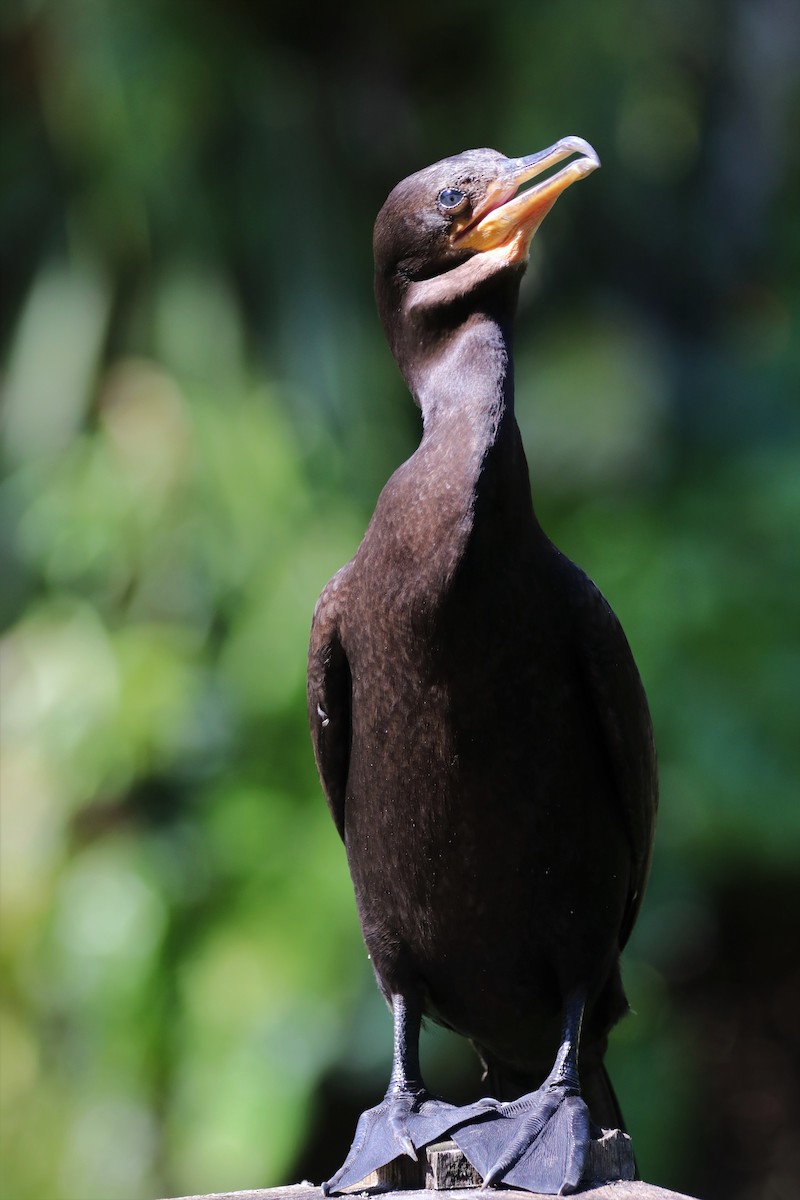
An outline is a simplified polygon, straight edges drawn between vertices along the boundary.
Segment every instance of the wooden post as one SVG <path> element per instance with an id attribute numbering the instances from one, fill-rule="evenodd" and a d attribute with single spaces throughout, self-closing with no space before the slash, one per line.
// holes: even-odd
<path id="1" fill-rule="evenodd" d="M 380 1195 L 381 1200 L 421 1200 L 419 1190 L 448 1191 L 447 1200 L 553 1200 L 540 1194 L 509 1188 L 483 1188 L 480 1178 L 453 1142 L 445 1142 L 426 1147 L 425 1156 L 417 1163 L 405 1157 L 397 1159 L 357 1185 L 346 1190 L 348 1196 Z M 694 1200 L 689 1197 L 633 1179 L 634 1165 L 630 1138 L 618 1130 L 605 1131 L 600 1139 L 593 1140 L 579 1194 L 587 1200 Z M 175 1198 L 175 1200 L 323 1200 L 320 1188 L 306 1181 L 289 1187 L 209 1194 Z"/>
<path id="2" fill-rule="evenodd" d="M 581 1189 L 579 1196 L 588 1200 L 694 1200 L 694 1198 L 638 1181 L 619 1181 L 596 1185 L 590 1185 Z M 281 1188 L 261 1189 L 180 1197 L 174 1200 L 322 1200 L 320 1187 L 304 1183 Z M 498 1194 L 497 1189 L 479 1190 L 475 1188 L 461 1188 L 451 1190 L 448 1200 L 495 1200 Z M 418 1200 L 418 1191 L 360 1191 L 352 1190 L 347 1194 L 363 1196 L 380 1196 L 381 1200 Z M 513 1189 L 503 1189 L 499 1193 L 503 1200 L 552 1200 L 552 1197 Z"/>
<path id="3" fill-rule="evenodd" d="M 426 1152 L 417 1163 L 406 1156 L 398 1158 L 363 1181 L 360 1187 L 379 1187 L 382 1191 L 424 1189 L 429 1190 L 482 1189 L 482 1179 L 453 1141 L 448 1141 L 427 1146 Z M 619 1130 L 603 1130 L 600 1138 L 591 1140 L 582 1182 L 593 1183 L 635 1179 L 635 1163 L 630 1137 Z"/>

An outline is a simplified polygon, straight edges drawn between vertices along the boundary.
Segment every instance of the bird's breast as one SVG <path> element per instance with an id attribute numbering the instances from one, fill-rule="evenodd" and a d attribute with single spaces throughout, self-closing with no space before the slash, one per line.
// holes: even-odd
<path id="1" fill-rule="evenodd" d="M 556 994 L 556 961 L 564 945 L 594 940 L 605 956 L 614 944 L 628 883 L 624 833 L 614 827 L 613 785 L 600 733 L 573 656 L 567 619 L 551 574 L 552 550 L 532 537 L 528 525 L 503 522 L 475 488 L 423 472 L 401 469 L 387 485 L 348 579 L 348 603 L 341 630 L 352 679 L 352 738 L 345 810 L 345 838 L 363 932 L 378 976 L 388 991 L 421 978 L 439 1011 L 456 1026 L 477 1036 L 476 1013 L 458 1010 L 463 998 L 480 994 L 477 977 L 506 997 L 510 1010 L 524 1008 L 519 995 Z M 572 832 L 577 828 L 605 848 L 602 863 L 577 864 Z M 572 900 L 577 869 L 584 873 L 579 914 Z M 550 914 L 546 925 L 537 924 L 538 910 Z M 508 920 L 521 932 L 509 939 Z"/>

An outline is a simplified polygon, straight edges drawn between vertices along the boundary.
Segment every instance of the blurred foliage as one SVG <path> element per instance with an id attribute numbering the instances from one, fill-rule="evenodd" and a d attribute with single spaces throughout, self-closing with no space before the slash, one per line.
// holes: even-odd
<path id="1" fill-rule="evenodd" d="M 317 591 L 355 548 L 382 482 L 414 445 L 418 427 L 371 310 L 370 224 L 388 189 L 408 171 L 473 144 L 524 154 L 574 132 L 598 146 L 605 168 L 560 205 L 537 240 L 518 324 L 518 402 L 541 518 L 556 542 L 596 578 L 626 625 L 652 702 L 662 767 L 663 805 L 652 887 L 626 963 L 633 1009 L 612 1044 L 612 1066 L 646 1178 L 712 1197 L 788 1197 L 798 1154 L 788 1133 L 798 1097 L 796 923 L 800 911 L 797 704 L 798 697 L 797 532 L 800 523 L 797 10 L 785 0 L 510 3 L 490 13 L 474 0 L 453 9 L 347 3 L 322 10 L 189 0 L 8 0 L 1 13 L 2 69 L 3 480 L 0 489 L 2 589 L 2 1195 L 10 1200 L 109 1200 L 276 1184 L 305 1169 L 331 1172 L 343 1154 L 356 1112 L 382 1091 L 391 1037 L 359 939 L 344 857 L 320 794 L 304 726 L 306 630 Z M 468 1071 L 460 1041 L 432 1036 L 425 1051 L 444 1090 Z"/>

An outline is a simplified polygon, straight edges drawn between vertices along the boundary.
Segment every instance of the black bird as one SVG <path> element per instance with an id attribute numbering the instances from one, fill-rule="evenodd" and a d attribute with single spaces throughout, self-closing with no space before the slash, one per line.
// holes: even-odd
<path id="1" fill-rule="evenodd" d="M 550 542 L 534 514 L 527 464 L 514 412 L 512 325 L 531 238 L 562 190 L 600 165 L 589 143 L 571 136 L 540 153 L 512 160 L 489 148 L 464 152 L 410 176 L 393 190 L 377 218 L 374 235 L 376 301 L 392 352 L 424 419 L 421 446 L 387 481 L 358 552 L 327 584 L 315 609 L 309 657 L 309 715 L 317 764 L 332 815 L 346 847 L 361 926 L 379 985 L 394 1014 L 393 1071 L 384 1101 L 361 1117 L 349 1156 L 324 1189 L 340 1190 L 397 1156 L 450 1133 L 485 1179 L 558 1194 L 574 1190 L 581 1176 L 593 1122 L 616 1128 L 622 1120 L 603 1062 L 608 1032 L 626 1010 L 618 958 L 634 924 L 648 873 L 657 800 L 655 754 L 646 698 L 626 638 L 612 610 L 591 581 Z M 511 1104 L 489 1098 L 460 1109 L 430 1095 L 420 1072 L 418 1041 L 423 1014 L 473 1040 L 501 1094 L 524 1095 Z M 571 156 L 561 171 L 519 192 L 521 185 Z"/>

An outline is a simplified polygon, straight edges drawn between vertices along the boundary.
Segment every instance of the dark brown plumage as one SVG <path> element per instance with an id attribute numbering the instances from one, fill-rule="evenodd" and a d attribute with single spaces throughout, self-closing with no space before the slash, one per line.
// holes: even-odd
<path id="1" fill-rule="evenodd" d="M 510 160 L 491 150 L 470 151 L 427 168 L 397 186 L 378 215 L 374 240 L 377 302 L 389 343 L 425 422 L 420 448 L 387 482 L 357 554 L 325 587 L 314 614 L 309 661 L 309 715 L 323 789 L 347 851 L 361 924 L 378 982 L 395 1014 L 395 1064 L 387 1098 L 362 1118 L 348 1160 L 327 1187 L 332 1191 L 357 1182 L 377 1165 L 450 1131 L 485 1178 L 547 1191 L 571 1191 L 579 1180 L 590 1129 L 577 1081 L 578 1041 L 585 1094 L 597 1123 L 617 1125 L 620 1115 L 602 1063 L 607 1033 L 626 1009 L 617 960 L 636 918 L 648 872 L 656 805 L 656 768 L 647 702 L 625 636 L 609 606 L 587 577 L 552 545 L 537 522 L 513 402 L 512 324 L 530 239 L 561 190 L 600 164 L 588 144 L 572 137 L 528 159 Z M 489 1100 L 461 1110 L 429 1097 L 419 1070 L 416 1041 L 423 1012 L 472 1039 L 501 1087 L 541 1087 L 511 1109 Z M 581 155 L 556 175 L 515 196 L 520 182 L 574 153 Z"/>

